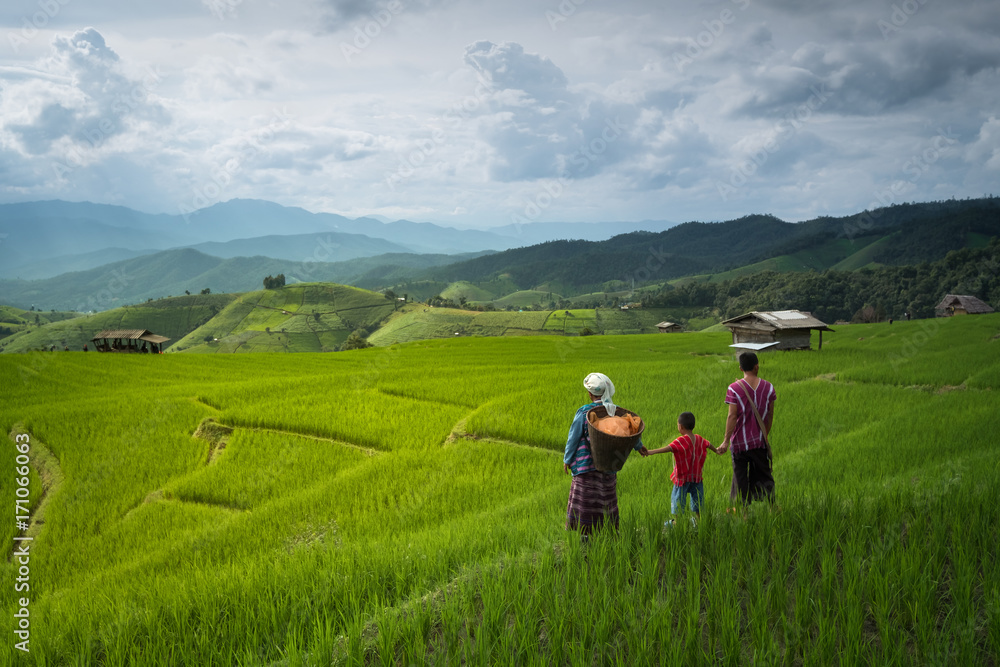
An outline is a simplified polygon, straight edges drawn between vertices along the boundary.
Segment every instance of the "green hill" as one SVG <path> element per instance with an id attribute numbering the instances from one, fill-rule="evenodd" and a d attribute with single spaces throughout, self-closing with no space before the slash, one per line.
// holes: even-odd
<path id="1" fill-rule="evenodd" d="M 0 340 L 33 327 L 38 328 L 50 323 L 79 317 L 80 313 L 69 311 L 34 311 L 8 306 L 0 305 Z"/>
<path id="2" fill-rule="evenodd" d="M 529 307 L 536 304 L 546 304 L 552 301 L 559 301 L 563 296 L 549 292 L 533 290 L 521 290 L 506 295 L 493 301 L 494 305 L 499 308 L 511 307 L 522 308 Z"/>
<path id="3" fill-rule="evenodd" d="M 666 320 L 681 323 L 687 330 L 698 330 L 717 322 L 718 318 L 706 314 L 706 310 L 699 308 L 639 308 L 622 311 L 618 309 L 589 309 L 525 311 L 475 311 L 446 308 L 432 308 L 413 303 L 398 311 L 381 327 L 369 336 L 368 341 L 377 346 L 384 346 L 413 341 L 460 336 L 485 336 L 578 335 L 587 330 L 594 334 L 622 334 L 657 333 L 656 323 Z"/>
<path id="4" fill-rule="evenodd" d="M 854 271 L 869 266 L 877 266 L 879 258 L 887 248 L 891 248 L 902 236 L 899 232 L 878 238 L 864 247 L 827 268 L 839 271 Z"/>
<path id="5" fill-rule="evenodd" d="M 1000 310 L 1000 237 L 995 237 L 985 248 L 967 248 L 950 252 L 939 261 L 908 266 L 880 266 L 876 264 L 852 271 L 837 270 L 783 273 L 765 272 L 742 276 L 718 283 L 694 280 L 665 287 L 660 293 L 642 298 L 645 307 L 689 307 L 715 310 L 722 319 L 755 310 L 774 310 L 797 309 L 812 312 L 821 320 L 829 323 L 863 317 L 863 311 L 871 308 L 872 315 L 899 320 L 906 313 L 915 318 L 930 318 L 935 316 L 935 307 L 945 294 L 962 294 L 974 296 Z M 851 257 L 859 264 L 877 256 L 876 242 Z"/>
<path id="6" fill-rule="evenodd" d="M 66 345 L 72 350 L 80 350 L 98 332 L 105 329 L 146 329 L 171 339 L 167 346 L 175 345 L 177 341 L 199 326 L 207 322 L 237 297 L 233 294 L 211 294 L 173 297 L 101 312 L 91 315 L 75 317 L 24 330 L 0 340 L 0 352 L 24 352 L 29 350 L 48 349 L 54 346 L 61 351 Z"/>
<path id="7" fill-rule="evenodd" d="M 394 310 L 395 302 L 380 294 L 348 286 L 324 283 L 301 283 L 274 290 L 263 290 L 240 295 L 213 318 L 188 334 L 174 346 L 174 350 L 203 353 L 260 352 L 309 352 L 332 351 L 344 342 L 351 332 L 360 329 L 372 330 Z"/>
<path id="8" fill-rule="evenodd" d="M 406 280 L 430 267 L 483 254 L 479 253 L 455 256 L 395 254 L 331 263 L 314 261 L 310 258 L 299 262 L 258 256 L 222 259 L 188 248 L 171 250 L 120 261 L 84 271 L 68 273 L 42 280 L 0 280 L 0 302 L 25 307 L 35 304 L 36 308 L 87 311 L 98 311 L 187 292 L 198 293 L 208 287 L 212 292 L 237 293 L 260 289 L 264 276 L 284 274 L 289 283 L 306 282 L 355 283 L 372 287 L 382 286 Z M 400 294 L 408 290 L 400 288 Z"/>
<path id="9" fill-rule="evenodd" d="M 438 338 L 451 338 L 457 336 L 502 336 L 533 335 L 545 333 L 545 323 L 549 315 L 548 311 L 511 312 L 499 311 L 472 311 L 447 308 L 429 308 L 418 304 L 409 306 L 395 315 L 382 327 L 369 336 L 369 342 L 378 346 L 386 346 L 398 343 Z"/>
<path id="10" fill-rule="evenodd" d="M 825 217 L 792 224 L 769 215 L 753 215 L 734 220 L 714 223 L 688 222 L 659 233 L 639 232 L 620 235 L 605 241 L 557 241 L 509 250 L 429 270 L 422 276 L 427 280 L 485 282 L 503 276 L 513 281 L 515 289 L 529 290 L 560 285 L 564 296 L 602 291 L 606 283 L 618 281 L 638 286 L 694 276 L 712 276 L 715 282 L 766 270 L 793 271 L 825 270 L 843 262 L 838 268 L 857 268 L 872 264 L 907 265 L 940 260 L 951 250 L 982 246 L 985 238 L 1000 235 L 1000 198 L 991 197 L 982 199 L 895 205 L 840 218 Z"/>
<path id="11" fill-rule="evenodd" d="M 453 301 L 457 303 L 464 297 L 468 301 L 484 302 L 493 300 L 496 295 L 480 287 L 466 281 L 460 281 L 451 284 L 439 293 L 442 298 Z"/>
<path id="12" fill-rule="evenodd" d="M 719 282 L 766 271 L 772 271 L 781 273 L 813 271 L 822 271 L 834 268 L 844 270 L 852 270 L 869 264 L 872 260 L 860 262 L 861 257 L 875 257 L 888 241 L 897 235 L 893 234 L 885 237 L 871 236 L 850 240 L 842 238 L 832 239 L 818 244 L 814 247 L 791 254 L 776 256 L 763 261 L 708 276 L 689 277 L 693 279 L 704 278 L 711 282 Z"/>

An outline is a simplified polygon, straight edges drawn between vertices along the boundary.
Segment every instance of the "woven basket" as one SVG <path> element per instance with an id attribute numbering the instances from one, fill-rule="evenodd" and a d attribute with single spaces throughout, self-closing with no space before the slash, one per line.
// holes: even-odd
<path id="1" fill-rule="evenodd" d="M 640 427 L 638 433 L 630 436 L 616 436 L 605 433 L 591 424 L 591 417 L 601 419 L 608 416 L 607 410 L 603 405 L 591 409 L 587 414 L 587 424 L 593 461 L 596 468 L 603 472 L 616 472 L 622 469 L 626 460 L 643 433 L 646 424 L 640 419 Z M 639 418 L 637 414 L 616 405 L 615 416 L 622 417 L 629 413 Z"/>

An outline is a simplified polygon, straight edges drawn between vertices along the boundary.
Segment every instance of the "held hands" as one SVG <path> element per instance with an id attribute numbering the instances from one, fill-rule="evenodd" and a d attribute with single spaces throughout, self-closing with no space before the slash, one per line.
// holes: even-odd
<path id="1" fill-rule="evenodd" d="M 650 455 L 649 451 L 645 445 L 644 445 L 640 448 L 639 453 L 640 453 L 642 457 L 646 457 Z"/>
<path id="2" fill-rule="evenodd" d="M 721 455 L 727 452 L 729 448 L 730 443 L 728 441 L 724 441 L 719 447 L 715 448 L 716 453 Z"/>

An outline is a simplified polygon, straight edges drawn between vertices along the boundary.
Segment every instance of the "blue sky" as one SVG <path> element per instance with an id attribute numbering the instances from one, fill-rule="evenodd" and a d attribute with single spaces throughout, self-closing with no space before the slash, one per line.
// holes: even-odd
<path id="1" fill-rule="evenodd" d="M 873 205 L 997 194 L 1000 160 L 1000 3 L 983 0 L 818 0 L 617 1 L 595 0 L 464 2 L 441 0 L 296 0 L 182 0 L 170 3 L 82 0 L 19 0 L 6 4 L 0 42 L 0 202 L 58 199 L 120 204 L 148 212 L 178 213 L 237 197 L 262 199 L 355 217 L 371 214 L 473 227 L 535 221 L 718 220 L 769 212 L 787 220 L 853 213 Z"/>

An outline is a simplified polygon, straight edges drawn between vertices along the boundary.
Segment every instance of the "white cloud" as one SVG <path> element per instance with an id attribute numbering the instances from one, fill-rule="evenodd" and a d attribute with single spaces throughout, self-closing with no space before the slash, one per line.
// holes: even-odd
<path id="1" fill-rule="evenodd" d="M 970 144 L 966 152 L 966 160 L 975 165 L 981 165 L 987 169 L 1000 171 L 1000 120 L 995 116 L 991 116 L 981 127 L 976 141 Z"/>
<path id="2" fill-rule="evenodd" d="M 539 219 L 718 219 L 759 210 L 792 217 L 806 212 L 840 214 L 869 205 L 873 188 L 903 177 L 905 161 L 925 150 L 943 125 L 958 136 L 908 196 L 942 192 L 959 197 L 986 192 L 999 164 L 996 111 L 1000 106 L 1000 5 L 969 0 L 923 3 L 898 31 L 884 38 L 876 22 L 890 15 L 892 3 L 771 0 L 701 2 L 636 0 L 581 4 L 552 30 L 545 13 L 560 3 L 407 1 L 357 58 L 346 61 L 338 46 L 388 3 L 375 1 L 328 0 L 276 3 L 225 0 L 221 19 L 201 0 L 142 6 L 95 0 L 86 6 L 71 3 L 19 53 L 0 54 L 0 201 L 61 197 L 119 202 L 145 210 L 176 212 L 179 203 L 208 198 L 256 197 L 325 210 L 450 219 L 472 226 L 504 223 L 547 183 L 563 178 L 563 191 Z M 736 197 L 722 200 L 714 184 L 776 142 Z M 225 184 L 218 170 L 242 155 Z M 817 89 L 829 92 L 823 104 L 814 104 Z M 276 126 L 272 118 L 281 111 L 291 119 Z M 57 178 L 56 161 L 72 167 Z M 695 54 L 682 67 L 675 58 Z M 157 78 L 145 84 L 149 67 Z"/>

